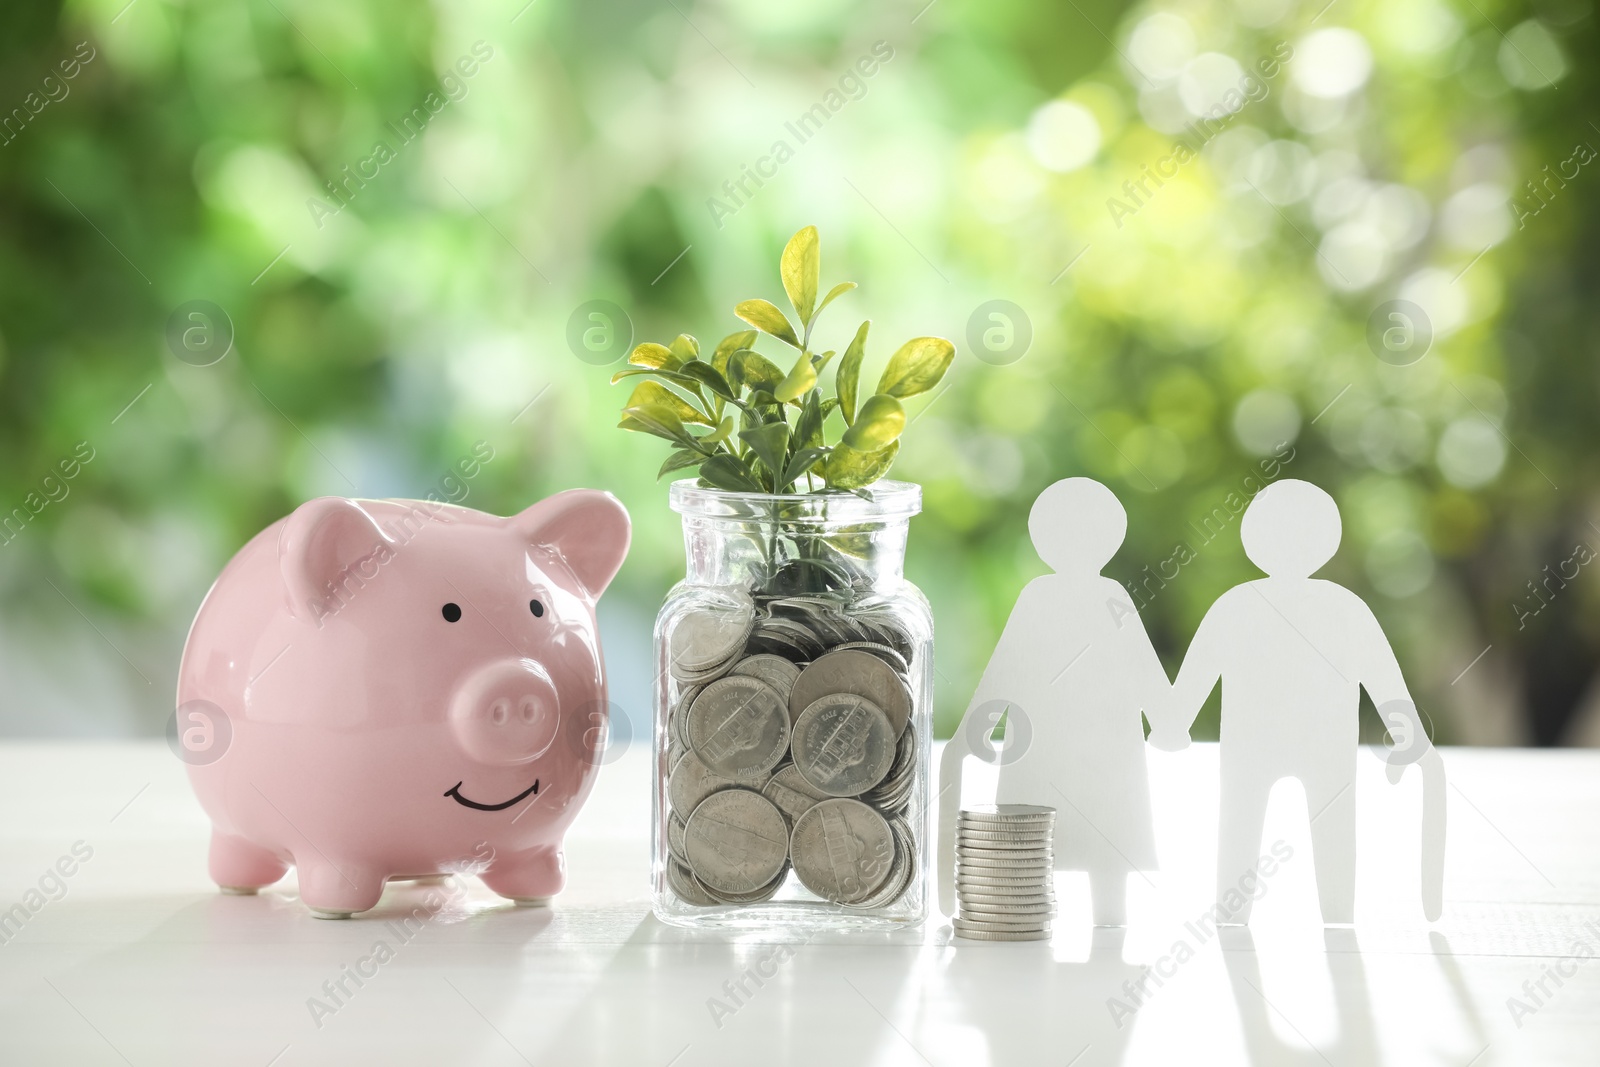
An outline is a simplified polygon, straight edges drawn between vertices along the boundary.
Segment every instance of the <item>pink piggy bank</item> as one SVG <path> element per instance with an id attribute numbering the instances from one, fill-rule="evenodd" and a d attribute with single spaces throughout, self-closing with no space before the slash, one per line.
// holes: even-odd
<path id="1" fill-rule="evenodd" d="M 227 565 L 202 604 L 189 634 L 178 679 L 178 745 L 201 803 L 212 822 L 209 874 L 225 892 L 254 893 L 296 867 L 302 900 L 319 917 L 345 917 L 376 905 L 387 880 L 476 872 L 493 891 L 525 905 L 545 904 L 564 884 L 563 836 L 593 786 L 607 722 L 606 688 L 594 605 L 626 557 L 631 528 L 625 508 L 607 492 L 574 490 L 557 494 L 508 519 L 450 505 L 394 500 L 315 499 L 254 537 Z"/>

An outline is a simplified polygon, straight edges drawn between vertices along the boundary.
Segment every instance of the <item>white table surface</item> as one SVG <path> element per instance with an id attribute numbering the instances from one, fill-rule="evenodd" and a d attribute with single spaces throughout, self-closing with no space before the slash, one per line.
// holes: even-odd
<path id="1" fill-rule="evenodd" d="M 1356 926 L 1324 930 L 1317 918 L 1303 799 L 1292 782 L 1275 792 L 1265 837 L 1295 849 L 1260 901 L 1253 925 L 1200 939 L 1186 925 L 1206 912 L 1213 874 L 1216 747 L 1150 755 L 1161 872 L 1131 878 L 1129 927 L 1092 930 L 1081 883 L 1066 874 L 1053 942 L 990 945 L 956 941 L 940 917 L 915 934 L 823 937 L 779 952 L 784 936 L 677 931 L 652 919 L 647 902 L 648 758 L 636 748 L 606 767 L 568 842 L 570 885 L 550 910 L 515 909 L 470 878 L 406 941 L 388 923 L 423 905 L 428 889 L 394 884 L 368 917 L 340 923 L 313 919 L 298 902 L 292 876 L 257 898 L 220 896 L 205 876 L 207 825 L 177 760 L 159 743 L 0 745 L 0 910 L 19 902 L 76 842 L 93 853 L 0 947 L 0 1064 L 140 1065 L 479 1064 L 777 1065 L 782 1064 L 1160 1064 L 1455 1065 L 1600 1063 L 1600 963 L 1582 957 L 1600 948 L 1600 753 L 1448 749 L 1450 816 L 1444 919 L 1430 928 L 1421 915 L 1418 866 L 1420 783 L 1414 772 L 1390 787 L 1377 760 L 1363 757 L 1358 791 L 1363 845 Z M 1118 1028 L 1107 1002 L 1183 939 L 1194 952 Z M 315 1019 L 307 1001 L 383 940 L 394 954 L 334 1012 Z M 715 1020 L 708 1000 L 755 966 L 774 974 L 730 1015 Z M 1536 1009 L 1513 1019 L 1509 997 Z"/>

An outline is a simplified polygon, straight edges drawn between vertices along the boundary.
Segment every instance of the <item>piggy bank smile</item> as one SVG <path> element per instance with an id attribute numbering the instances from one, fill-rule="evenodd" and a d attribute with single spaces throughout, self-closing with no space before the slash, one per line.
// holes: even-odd
<path id="1" fill-rule="evenodd" d="M 540 782 L 536 779 L 530 787 L 517 795 L 503 802 L 494 804 L 483 803 L 471 800 L 462 795 L 459 791 L 464 782 L 460 781 L 442 795 L 453 799 L 460 805 L 473 809 L 483 811 L 500 811 L 511 807 L 527 797 L 537 795 Z"/>

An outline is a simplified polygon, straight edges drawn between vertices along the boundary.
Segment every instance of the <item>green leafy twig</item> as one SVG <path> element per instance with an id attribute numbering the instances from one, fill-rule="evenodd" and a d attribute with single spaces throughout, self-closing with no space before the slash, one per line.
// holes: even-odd
<path id="1" fill-rule="evenodd" d="M 738 303 L 734 314 L 755 329 L 728 334 L 704 361 L 696 338 L 682 333 L 668 345 L 644 342 L 633 349 L 628 366 L 611 379 L 640 378 L 622 411 L 620 428 L 659 436 L 675 446 L 657 475 L 694 469 L 704 485 L 734 491 L 770 493 L 857 491 L 884 476 L 894 461 L 907 420 L 901 401 L 936 387 L 955 357 L 955 345 L 941 337 L 917 337 L 905 343 L 890 357 L 873 393 L 860 399 L 859 384 L 871 320 L 861 322 L 834 370 L 834 396 L 823 397 L 821 378 L 836 352 L 813 350 L 813 330 L 823 310 L 856 283 L 840 282 L 818 301 L 820 252 L 817 228 L 808 226 L 791 237 L 780 259 L 780 277 L 800 327 L 798 331 L 781 309 L 763 298 Z M 759 333 L 769 335 L 796 352 L 787 370 L 754 350 Z M 834 442 L 828 442 L 829 418 L 837 412 L 845 428 Z"/>

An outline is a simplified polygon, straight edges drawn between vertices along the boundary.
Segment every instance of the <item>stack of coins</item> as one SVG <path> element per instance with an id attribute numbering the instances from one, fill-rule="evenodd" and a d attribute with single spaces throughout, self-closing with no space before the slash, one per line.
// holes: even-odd
<path id="1" fill-rule="evenodd" d="M 769 899 L 783 885 L 790 867 L 802 885 L 825 900 L 852 907 L 877 908 L 897 901 L 914 879 L 917 844 L 909 821 L 918 765 L 911 676 L 912 639 L 891 616 L 844 594 L 812 593 L 790 596 L 731 596 L 680 618 L 666 641 L 669 660 L 667 883 L 680 899 L 695 906 L 752 903 Z"/>
<path id="2" fill-rule="evenodd" d="M 1013 804 L 979 806 L 959 811 L 956 832 L 956 884 L 958 911 L 954 920 L 955 936 L 968 939 L 995 941 L 1048 940 L 1054 911 L 1052 842 L 1055 808 Z"/>

